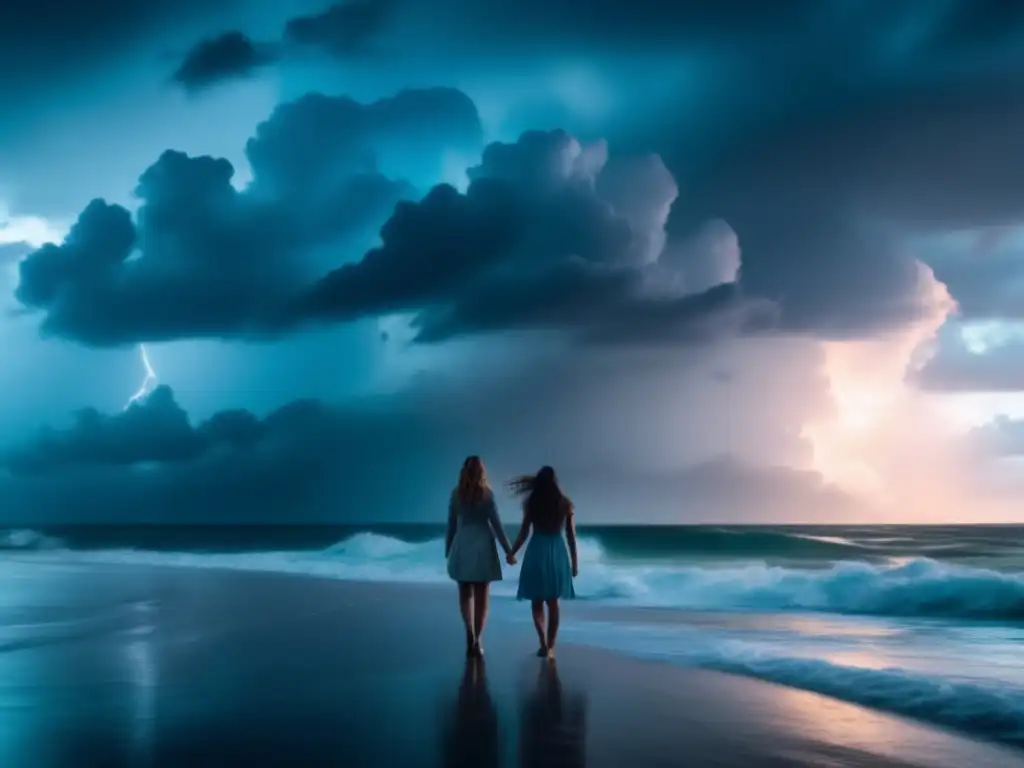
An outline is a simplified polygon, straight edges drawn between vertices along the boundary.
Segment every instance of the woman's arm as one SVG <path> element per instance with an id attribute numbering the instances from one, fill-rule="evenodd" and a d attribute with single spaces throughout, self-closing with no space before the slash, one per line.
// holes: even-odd
<path id="1" fill-rule="evenodd" d="M 500 518 L 495 500 L 492 495 L 487 505 L 487 510 L 488 520 L 493 533 L 497 539 L 506 555 L 510 554 L 512 549 Z"/>
<path id="2" fill-rule="evenodd" d="M 456 494 L 453 492 L 450 497 L 449 503 L 448 514 L 447 528 L 445 540 L 445 557 L 448 557 L 457 528 L 457 515 Z"/>
<path id="3" fill-rule="evenodd" d="M 571 561 L 572 573 L 573 577 L 578 576 L 578 565 L 577 540 L 574 519 L 574 513 L 572 505 L 570 504 L 565 524 L 565 531 Z"/>
<path id="4" fill-rule="evenodd" d="M 523 520 L 518 534 L 515 541 L 512 545 L 510 554 L 513 558 L 525 542 L 529 534 L 531 526 L 531 522 L 529 516 L 524 508 Z"/>

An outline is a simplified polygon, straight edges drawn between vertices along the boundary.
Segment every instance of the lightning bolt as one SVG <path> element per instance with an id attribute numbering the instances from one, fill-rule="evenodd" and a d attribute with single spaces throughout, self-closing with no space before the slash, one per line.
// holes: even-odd
<path id="1" fill-rule="evenodd" d="M 125 406 L 125 410 L 131 407 L 134 403 L 150 394 L 156 386 L 158 381 L 157 375 L 149 359 L 147 351 L 144 345 L 140 343 L 139 348 L 141 359 L 145 372 L 145 376 L 139 388 L 129 399 Z"/>

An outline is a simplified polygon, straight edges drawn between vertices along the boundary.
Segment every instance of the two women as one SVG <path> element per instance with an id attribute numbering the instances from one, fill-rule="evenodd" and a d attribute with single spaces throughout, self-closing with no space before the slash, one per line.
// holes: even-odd
<path id="1" fill-rule="evenodd" d="M 560 618 L 559 599 L 575 597 L 572 580 L 579 572 L 572 503 L 560 490 L 553 468 L 544 466 L 535 476 L 523 476 L 509 483 L 510 491 L 523 498 L 523 522 L 515 543 L 510 545 L 498 515 L 493 493 L 488 485 L 483 464 L 478 456 L 470 456 L 464 461 L 458 484 L 450 498 L 445 550 L 449 576 L 459 584 L 459 602 L 466 633 L 467 656 L 483 656 L 480 640 L 488 612 L 490 583 L 502 579 L 495 538 L 500 543 L 510 565 L 516 563 L 516 555 L 533 531 L 523 560 L 517 597 L 531 602 L 532 614 L 540 645 L 537 656 L 553 658 Z M 548 611 L 547 622 L 544 613 L 545 605 Z"/>

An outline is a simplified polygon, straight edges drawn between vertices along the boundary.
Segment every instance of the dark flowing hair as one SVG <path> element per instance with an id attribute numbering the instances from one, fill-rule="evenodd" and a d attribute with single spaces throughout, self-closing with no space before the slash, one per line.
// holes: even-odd
<path id="1" fill-rule="evenodd" d="M 561 489 L 554 469 L 550 466 L 544 466 L 534 475 L 522 475 L 506 483 L 506 488 L 515 496 L 524 497 L 523 506 L 525 514 L 535 522 L 548 525 L 560 523 L 564 512 L 572 511 L 572 503 Z"/>
<path id="2" fill-rule="evenodd" d="M 465 459 L 461 469 L 457 489 L 457 494 L 460 502 L 464 504 L 471 504 L 480 502 L 490 490 L 484 465 L 480 457 L 476 455 L 471 455 Z"/>

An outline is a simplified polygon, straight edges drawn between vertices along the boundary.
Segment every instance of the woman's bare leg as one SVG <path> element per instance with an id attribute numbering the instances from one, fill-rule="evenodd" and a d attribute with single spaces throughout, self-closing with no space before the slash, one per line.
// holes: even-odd
<path id="1" fill-rule="evenodd" d="M 476 642 L 476 635 L 474 631 L 473 600 L 473 589 L 470 583 L 459 582 L 458 587 L 460 611 L 466 632 L 466 637 L 467 653 L 471 652 Z"/>
<path id="2" fill-rule="evenodd" d="M 559 601 L 556 599 L 546 601 L 548 612 L 547 643 L 546 643 L 549 657 L 553 656 L 560 622 L 560 608 Z"/>
<path id="3" fill-rule="evenodd" d="M 545 629 L 544 602 L 536 600 L 531 602 L 531 610 L 533 621 L 538 637 L 540 646 L 540 650 L 546 654 L 547 648 Z"/>
<path id="4" fill-rule="evenodd" d="M 487 619 L 489 608 L 489 583 L 485 582 L 472 584 L 473 592 L 473 602 L 474 632 L 477 649 L 479 650 L 483 631 Z"/>

